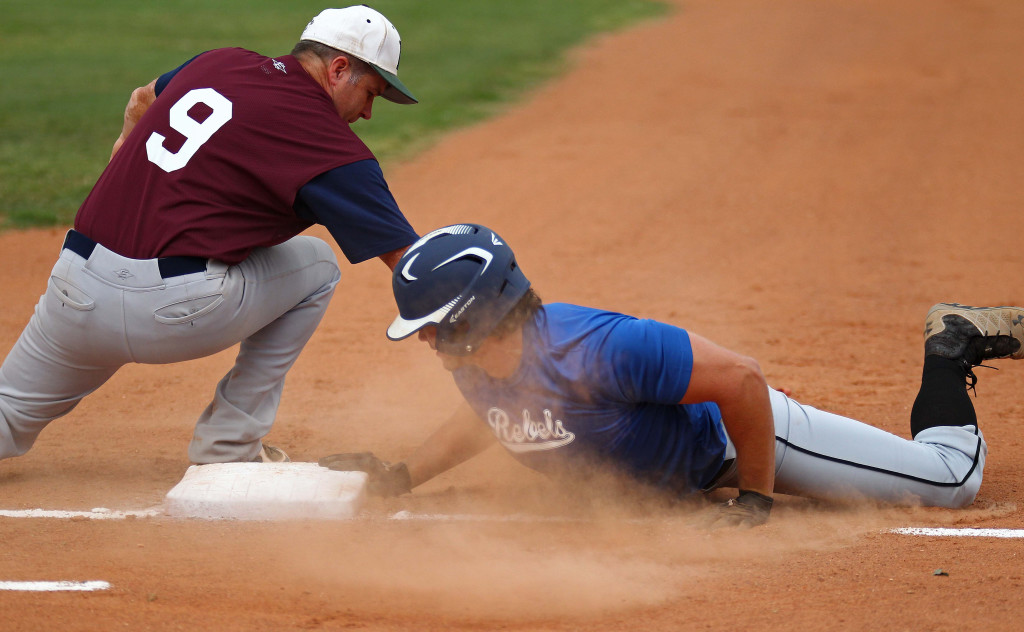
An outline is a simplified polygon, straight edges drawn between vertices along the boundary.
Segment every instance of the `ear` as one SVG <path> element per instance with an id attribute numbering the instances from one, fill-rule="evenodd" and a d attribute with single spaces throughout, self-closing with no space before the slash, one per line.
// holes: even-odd
<path id="1" fill-rule="evenodd" d="M 349 72 L 351 68 L 351 64 L 348 58 L 344 56 L 336 56 L 328 65 L 328 78 L 333 83 L 339 82 L 344 75 Z"/>

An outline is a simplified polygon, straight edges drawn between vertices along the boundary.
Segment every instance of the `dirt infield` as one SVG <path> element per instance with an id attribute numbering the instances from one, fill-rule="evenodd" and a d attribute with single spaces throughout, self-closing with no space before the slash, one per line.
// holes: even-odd
<path id="1" fill-rule="evenodd" d="M 673 16 L 596 42 L 578 54 L 574 71 L 501 118 L 461 133 L 387 176 L 399 202 L 420 232 L 456 221 L 478 221 L 498 229 L 517 251 L 525 271 L 545 299 L 594 305 L 677 323 L 759 359 L 772 385 L 788 387 L 799 400 L 858 418 L 904 436 L 919 378 L 923 316 L 933 302 L 953 300 L 971 304 L 1024 304 L 1022 231 L 1024 3 L 1013 0 L 697 0 L 679 3 Z M 522 469 L 496 448 L 404 497 L 370 502 L 364 517 L 352 522 L 243 523 L 144 518 L 109 520 L 0 518 L 0 581 L 107 580 L 111 589 L 92 593 L 0 592 L 0 629 L 7 630 L 864 630 L 1018 630 L 1024 602 L 1021 540 L 893 535 L 887 529 L 906 526 L 1024 528 L 1024 368 L 1004 361 L 999 372 L 981 369 L 976 406 L 990 449 L 985 481 L 976 505 L 964 511 L 825 506 L 781 497 L 769 526 L 749 531 L 706 533 L 690 526 L 686 512 L 646 498 L 585 495 Z M 356 448 L 400 459 L 454 408 L 457 393 L 447 376 L 417 342 L 388 343 L 383 335 L 393 311 L 387 270 L 375 262 L 348 267 L 325 321 L 291 375 L 270 441 L 300 460 Z M 27 456 L 0 463 L 0 509 L 143 509 L 155 506 L 184 473 L 192 425 L 234 357 L 232 352 L 181 365 L 127 367 L 65 419 L 52 425 Z M 43 289 L 64 230 L 0 234 L 0 353 L 10 349 Z"/>

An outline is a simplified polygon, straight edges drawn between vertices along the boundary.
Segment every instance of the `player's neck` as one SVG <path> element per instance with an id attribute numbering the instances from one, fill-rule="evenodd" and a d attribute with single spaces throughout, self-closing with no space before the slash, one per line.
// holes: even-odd
<path id="1" fill-rule="evenodd" d="M 318 57 L 310 55 L 296 56 L 296 59 L 310 77 L 330 94 L 329 85 L 327 78 L 327 68 L 323 61 Z"/>
<path id="2" fill-rule="evenodd" d="M 471 356 L 475 365 L 493 378 L 504 379 L 513 375 L 519 368 L 521 360 L 523 346 L 522 331 L 519 330 L 499 338 L 491 337 L 486 339 L 477 352 Z"/>

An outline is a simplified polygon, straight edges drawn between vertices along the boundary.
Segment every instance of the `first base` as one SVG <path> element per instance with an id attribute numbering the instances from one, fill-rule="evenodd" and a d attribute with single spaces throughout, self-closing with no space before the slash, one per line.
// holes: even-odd
<path id="1" fill-rule="evenodd" d="M 288 462 L 284 463 L 230 463 L 190 466 L 181 481 L 165 495 L 164 508 L 168 516 L 184 518 L 254 520 L 331 519 L 350 519 L 357 514 L 364 500 L 367 475 L 363 472 L 343 472 L 330 470 L 313 463 Z"/>

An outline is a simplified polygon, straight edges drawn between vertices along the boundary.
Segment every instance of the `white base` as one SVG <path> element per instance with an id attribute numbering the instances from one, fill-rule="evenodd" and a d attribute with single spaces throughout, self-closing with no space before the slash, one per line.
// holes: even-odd
<path id="1" fill-rule="evenodd" d="M 172 517 L 214 519 L 263 520 L 316 519 L 350 519 L 357 514 L 364 500 L 367 475 L 363 472 L 340 472 L 321 467 L 315 463 L 230 463 L 190 466 L 181 481 L 166 495 L 164 506 L 166 513 Z"/>

